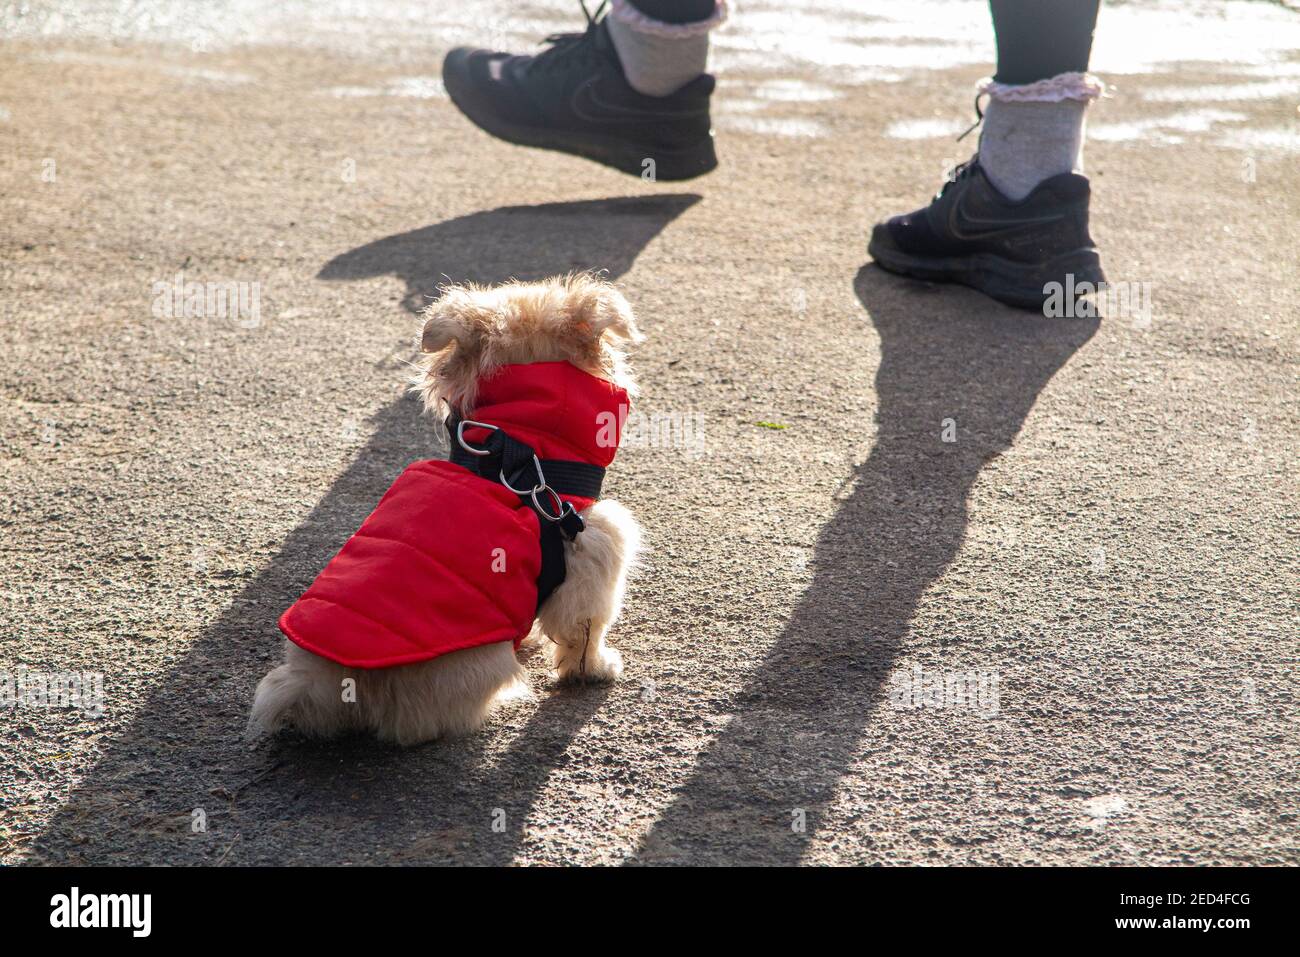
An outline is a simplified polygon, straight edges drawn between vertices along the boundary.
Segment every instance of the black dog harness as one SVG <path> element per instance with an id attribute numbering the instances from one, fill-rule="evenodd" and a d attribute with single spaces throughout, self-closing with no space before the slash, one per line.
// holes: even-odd
<path id="1" fill-rule="evenodd" d="M 566 567 L 563 540 L 574 541 L 586 526 L 582 517 L 565 496 L 596 500 L 600 495 L 605 468 L 585 462 L 556 459 L 540 459 L 530 445 L 514 438 L 498 426 L 463 418 L 454 410 L 446 420 L 451 462 L 482 478 L 499 484 L 515 494 L 537 514 L 540 534 L 541 567 L 537 582 L 539 609 L 550 594 L 566 579 Z M 488 438 L 479 446 L 472 445 L 463 435 L 466 427 L 490 430 Z"/>

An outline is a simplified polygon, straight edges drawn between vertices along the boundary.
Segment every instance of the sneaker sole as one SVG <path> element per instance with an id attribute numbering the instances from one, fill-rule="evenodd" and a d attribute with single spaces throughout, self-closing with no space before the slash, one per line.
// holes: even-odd
<path id="1" fill-rule="evenodd" d="M 1039 264 L 1024 264 L 986 253 L 960 257 L 935 258 L 914 256 L 873 242 L 868 244 L 868 252 L 881 267 L 891 272 L 924 280 L 957 283 L 970 287 L 1006 304 L 1020 308 L 1042 311 L 1051 294 L 1043 288 L 1053 282 L 1065 284 L 1067 275 L 1073 274 L 1075 286 L 1085 282 L 1096 284 L 1104 281 L 1099 252 L 1095 247 L 1083 247 Z"/>
<path id="2" fill-rule="evenodd" d="M 526 126 L 503 121 L 477 102 L 472 87 L 462 87 L 457 75 L 443 67 L 444 86 L 453 104 L 474 124 L 494 137 L 513 144 L 565 153 L 591 160 L 640 178 L 646 173 L 645 160 L 654 160 L 653 181 L 679 181 L 695 178 L 711 171 L 718 166 L 712 133 L 707 139 L 681 150 L 656 149 L 634 146 L 619 138 Z"/>

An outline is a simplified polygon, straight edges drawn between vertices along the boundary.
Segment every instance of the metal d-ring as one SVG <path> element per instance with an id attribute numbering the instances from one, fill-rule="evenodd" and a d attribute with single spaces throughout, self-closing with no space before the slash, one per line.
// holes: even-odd
<path id="1" fill-rule="evenodd" d="M 470 445 L 464 437 L 464 430 L 468 427 L 481 428 L 496 431 L 500 428 L 490 424 L 469 420 L 461 420 L 458 425 L 457 432 L 457 441 L 466 452 L 476 456 L 486 456 L 491 454 L 491 450 L 486 449 L 480 450 Z"/>
<path id="2" fill-rule="evenodd" d="M 543 488 L 547 488 L 546 480 L 538 456 L 534 453 L 533 460 L 538 480 L 537 486 L 533 490 L 523 489 L 516 489 L 509 484 L 504 473 L 504 469 L 502 469 L 499 475 L 500 483 L 509 490 L 517 495 L 523 497 L 531 494 L 535 497 L 537 491 Z"/>
<path id="3" fill-rule="evenodd" d="M 565 518 L 569 512 L 575 511 L 571 503 L 564 501 L 555 490 L 548 485 L 543 484 L 531 491 L 531 499 L 535 508 L 541 516 L 552 522 L 558 522 Z M 551 515 L 548 509 L 544 508 L 538 498 L 538 493 L 544 491 L 552 497 L 557 509 L 557 515 Z"/>

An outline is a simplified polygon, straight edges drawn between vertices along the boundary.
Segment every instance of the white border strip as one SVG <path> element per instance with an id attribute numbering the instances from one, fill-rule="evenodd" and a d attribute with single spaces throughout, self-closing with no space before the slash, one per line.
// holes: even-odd
<path id="1" fill-rule="evenodd" d="M 988 94 L 992 99 L 1013 102 L 1059 102 L 1065 100 L 1093 100 L 1105 95 L 1105 84 L 1098 76 L 1088 73 L 1073 72 L 1061 74 L 1029 84 L 1015 85 L 996 82 L 992 77 L 986 77 L 977 83 L 978 94 Z"/>

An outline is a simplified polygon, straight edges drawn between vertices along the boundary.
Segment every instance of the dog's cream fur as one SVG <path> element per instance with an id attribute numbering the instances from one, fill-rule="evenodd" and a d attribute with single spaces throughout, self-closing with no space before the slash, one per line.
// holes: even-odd
<path id="1" fill-rule="evenodd" d="M 471 419 L 478 381 L 502 365 L 565 360 L 634 394 L 636 389 L 621 346 L 642 339 L 627 301 L 612 285 L 586 273 L 535 283 L 512 282 L 492 288 L 469 285 L 448 286 L 426 312 L 421 345 L 424 355 L 415 385 L 429 412 L 440 413 L 449 405 L 464 410 Z M 285 660 L 258 684 L 249 721 L 250 733 L 272 733 L 288 726 L 312 737 L 329 737 L 348 731 L 368 732 L 403 746 L 481 728 L 495 702 L 531 694 L 511 643 L 503 642 L 450 653 L 423 663 L 372 670 L 347 668 L 285 641 Z M 621 610 L 628 571 L 640 545 L 640 529 L 629 511 L 613 500 L 601 500 L 582 514 L 587 526 L 574 543 L 566 543 L 566 579 L 543 604 L 531 636 L 552 640 L 552 663 L 561 681 L 608 681 L 618 678 L 623 668 L 621 655 L 605 643 L 606 634 Z M 355 680 L 355 701 L 345 701 L 344 680 Z"/>

